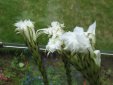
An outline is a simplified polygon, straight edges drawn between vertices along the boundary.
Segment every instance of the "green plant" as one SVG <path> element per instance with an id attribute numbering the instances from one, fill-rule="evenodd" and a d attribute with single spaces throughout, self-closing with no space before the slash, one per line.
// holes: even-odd
<path id="1" fill-rule="evenodd" d="M 50 27 L 38 30 L 37 32 L 38 36 L 43 33 L 48 34 L 50 38 L 46 46 L 46 50 L 47 50 L 49 55 L 50 51 L 52 53 L 56 51 L 62 56 L 62 61 L 63 59 L 65 70 L 66 68 L 67 81 L 69 85 L 73 84 L 72 83 L 71 76 L 70 72 L 71 74 L 70 64 L 72 64 L 77 70 L 81 72 L 84 78 L 88 81 L 90 85 L 102 85 L 101 79 L 100 76 L 101 58 L 101 55 L 99 50 L 95 50 L 95 45 L 96 41 L 95 34 L 96 26 L 96 22 L 90 25 L 87 32 L 84 32 L 83 28 L 78 26 L 75 27 L 73 31 L 74 32 L 66 32 L 61 28 L 65 27 L 64 24 L 60 24 L 59 22 L 55 21 L 53 22 L 52 22 Z"/>
<path id="2" fill-rule="evenodd" d="M 39 47 L 37 41 L 38 36 L 37 35 L 39 34 L 36 35 L 33 22 L 32 22 L 29 20 L 23 20 L 25 21 L 20 21 L 15 24 L 15 25 L 17 28 L 16 29 L 17 33 L 20 33 L 26 42 L 28 47 L 31 52 L 33 56 L 32 56 L 35 63 L 36 64 L 38 65 L 38 68 L 43 78 L 43 81 L 45 85 L 48 85 L 49 84 L 46 72 L 45 68 L 43 64 L 42 58 L 39 53 Z"/>

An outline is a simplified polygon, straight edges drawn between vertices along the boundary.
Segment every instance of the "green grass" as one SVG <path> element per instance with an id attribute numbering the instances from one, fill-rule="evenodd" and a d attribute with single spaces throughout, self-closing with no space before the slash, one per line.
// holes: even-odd
<path id="1" fill-rule="evenodd" d="M 38 29 L 49 26 L 51 21 L 55 21 L 56 20 L 60 22 L 65 24 L 66 27 L 65 30 L 74 30 L 72 29 L 76 26 L 81 26 L 87 29 L 89 25 L 93 23 L 96 19 L 97 23 L 97 31 L 96 29 L 97 43 L 96 48 L 99 49 L 108 50 L 112 50 L 113 48 L 113 26 L 112 22 L 113 18 L 113 5 L 112 0 L 107 0 L 109 1 L 103 0 L 97 0 L 99 1 L 93 0 L 0 0 L 0 41 L 9 42 L 14 42 L 23 43 L 23 39 L 14 32 L 15 26 L 14 28 L 14 23 L 19 20 L 24 19 L 30 19 L 34 21 L 35 23 L 36 29 Z M 46 39 L 42 37 L 42 39 L 39 39 L 41 43 L 45 44 L 47 40 L 48 39 Z"/>

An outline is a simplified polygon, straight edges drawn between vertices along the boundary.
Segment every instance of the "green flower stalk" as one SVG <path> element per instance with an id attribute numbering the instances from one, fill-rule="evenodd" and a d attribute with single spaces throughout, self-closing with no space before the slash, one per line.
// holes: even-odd
<path id="1" fill-rule="evenodd" d="M 38 66 L 39 71 L 40 71 L 43 78 L 44 85 L 49 85 L 49 84 L 46 72 L 45 68 L 42 61 L 42 58 L 39 54 L 39 49 L 36 47 L 38 47 L 36 34 L 34 28 L 33 22 L 30 21 L 30 20 L 26 20 L 24 21 L 20 21 L 15 24 L 16 28 L 17 27 L 16 31 L 18 31 L 16 32 L 20 34 L 24 37 L 24 41 L 25 40 L 27 44 L 29 49 L 31 52 L 33 56 L 33 58 L 35 62 Z"/>
<path id="2" fill-rule="evenodd" d="M 65 57 L 65 55 L 62 55 L 62 60 L 64 64 L 64 67 L 66 71 L 67 81 L 68 85 L 72 85 L 72 81 L 71 70 L 71 65 L 68 61 L 68 58 Z"/>
<path id="3" fill-rule="evenodd" d="M 61 48 L 62 49 L 61 45 L 63 44 L 62 40 L 60 39 L 60 35 L 61 37 L 64 32 L 64 30 L 62 29 L 64 26 L 64 24 L 60 24 L 59 22 L 55 21 L 53 22 L 52 22 L 50 27 L 42 29 L 39 29 L 37 32 L 37 34 L 38 36 L 43 33 L 50 35 L 48 36 L 50 37 L 48 42 L 46 46 L 46 50 L 48 51 L 48 55 L 50 53 L 56 52 L 54 51 L 58 51 L 59 54 L 61 54 L 62 60 L 64 64 L 64 67 L 66 71 L 67 81 L 68 85 L 72 85 L 71 73 L 70 64 L 64 55 L 63 56 L 61 52 L 62 52 Z"/>
<path id="4" fill-rule="evenodd" d="M 72 64 L 77 70 L 81 72 L 83 76 L 89 83 L 89 85 L 102 85 L 100 77 L 100 71 L 101 63 L 100 52 L 99 50 L 95 50 L 94 46 L 96 41 L 95 36 L 96 22 L 95 22 L 91 25 L 89 27 L 87 32 L 84 32 L 83 28 L 78 26 L 74 28 L 73 32 L 69 31 L 70 32 L 64 32 L 62 28 L 64 27 L 64 25 L 57 22 L 52 22 L 51 27 L 43 29 L 38 30 L 37 32 L 38 36 L 43 33 L 48 34 L 51 36 L 47 45 L 46 44 L 46 49 L 48 52 L 48 53 L 57 51 L 58 53 L 62 55 L 62 60 L 63 60 L 66 71 L 67 79 L 69 85 L 71 85 L 71 75 L 70 64 Z"/>
<path id="5" fill-rule="evenodd" d="M 99 56 L 98 56 L 94 53 L 92 54 L 94 54 L 92 58 L 92 55 L 90 51 L 88 54 L 77 53 L 72 56 L 70 56 L 70 54 L 65 53 L 67 54 L 63 54 L 68 58 L 69 63 L 74 66 L 77 70 L 81 72 L 83 76 L 89 83 L 89 85 L 102 85 L 100 74 L 101 71 L 100 66 L 100 61 L 99 61 L 100 59 L 100 54 L 98 50 L 95 51 L 98 51 Z M 99 60 L 95 61 L 96 58 L 97 60 L 98 58 Z M 93 58 L 94 57 L 95 57 L 95 59 Z"/>
<path id="6" fill-rule="evenodd" d="M 102 85 L 102 83 L 100 77 L 100 67 L 101 63 L 100 52 L 99 50 L 94 50 L 95 40 L 95 32 L 96 22 L 93 23 L 93 24 L 89 26 L 89 28 L 87 32 L 84 32 L 83 28 L 81 27 L 75 27 L 74 31 L 72 32 L 67 32 L 62 35 L 61 38 L 65 46 L 64 48 L 64 52 L 63 52 L 66 57 L 67 57 L 69 62 L 79 71 L 81 72 L 83 76 L 89 83 L 89 85 Z"/>

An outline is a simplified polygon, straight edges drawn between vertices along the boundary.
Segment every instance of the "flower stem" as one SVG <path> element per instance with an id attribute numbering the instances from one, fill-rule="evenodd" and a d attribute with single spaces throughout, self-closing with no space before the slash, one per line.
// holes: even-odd
<path id="1" fill-rule="evenodd" d="M 33 43 L 32 44 L 28 43 L 28 46 L 33 56 L 33 58 L 35 62 L 38 66 L 38 68 L 43 78 L 44 85 L 49 85 L 49 84 L 46 71 L 45 67 L 44 67 L 42 58 L 39 54 L 39 51 L 37 47 L 38 47 L 37 44 Z"/>
<path id="2" fill-rule="evenodd" d="M 96 79 L 96 76 L 95 79 L 93 78 L 88 79 L 89 85 L 102 85 L 102 82 L 99 75 Z"/>
<path id="3" fill-rule="evenodd" d="M 64 56 L 62 56 L 62 60 L 64 64 L 64 67 L 66 71 L 67 81 L 68 85 L 72 85 L 71 73 L 70 64 L 68 61 L 68 59 Z"/>
<path id="4" fill-rule="evenodd" d="M 42 58 L 39 59 L 41 60 L 36 60 L 36 62 L 38 65 L 39 71 L 40 71 L 43 78 L 44 85 L 49 85 L 49 84 L 46 71 L 42 61 Z"/>

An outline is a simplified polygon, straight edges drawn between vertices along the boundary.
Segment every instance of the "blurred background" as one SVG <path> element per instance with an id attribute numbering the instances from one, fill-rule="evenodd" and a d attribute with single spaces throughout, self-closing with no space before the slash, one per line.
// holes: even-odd
<path id="1" fill-rule="evenodd" d="M 97 22 L 96 35 L 97 39 L 96 46 L 97 49 L 106 50 L 113 50 L 113 4 L 112 0 L 0 0 L 0 41 L 5 42 L 20 43 L 24 43 L 22 38 L 16 34 L 14 30 L 15 30 L 14 23 L 20 20 L 29 19 L 30 19 L 35 22 L 35 26 L 37 30 L 38 29 L 50 26 L 50 23 L 53 21 L 59 21 L 60 23 L 64 23 L 66 27 L 65 28 L 64 30 L 68 31 L 68 30 L 72 31 L 73 30 L 75 26 L 80 26 L 84 27 L 85 31 L 87 30 L 88 26 L 94 22 L 95 21 Z M 42 37 L 43 38 L 39 39 L 40 43 L 42 44 L 46 44 L 47 41 L 48 40 Z"/>

